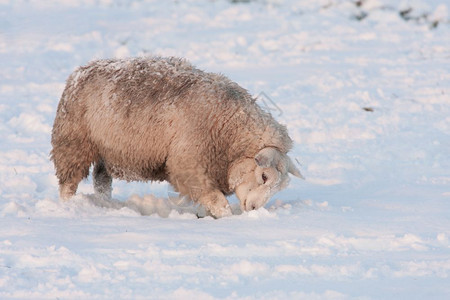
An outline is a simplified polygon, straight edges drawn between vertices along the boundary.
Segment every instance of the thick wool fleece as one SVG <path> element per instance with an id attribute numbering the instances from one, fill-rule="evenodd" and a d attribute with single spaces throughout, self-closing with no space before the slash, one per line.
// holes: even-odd
<path id="1" fill-rule="evenodd" d="M 246 90 L 222 75 L 201 71 L 182 59 L 174 58 L 147 57 L 143 58 L 97 60 L 75 70 L 69 77 L 58 107 L 53 129 L 51 157 L 54 163 L 62 197 L 67 198 L 74 194 L 80 181 L 89 174 L 89 167 L 95 163 L 94 173 L 104 176 L 103 184 L 110 184 L 110 176 L 131 181 L 168 180 L 181 194 L 188 195 L 195 201 L 209 194 L 229 194 L 233 192 L 229 179 L 229 172 L 233 163 L 244 158 L 253 158 L 263 148 L 272 147 L 285 154 L 290 150 L 292 143 L 285 127 L 276 122 L 269 114 L 261 110 Z M 96 179 L 102 181 L 101 176 Z"/>

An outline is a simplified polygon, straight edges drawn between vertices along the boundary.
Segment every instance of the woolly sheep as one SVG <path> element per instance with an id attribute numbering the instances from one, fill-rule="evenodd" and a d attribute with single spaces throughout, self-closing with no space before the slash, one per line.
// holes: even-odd
<path id="1" fill-rule="evenodd" d="M 292 142 L 285 127 L 278 123 L 258 106 L 246 90 L 222 75 L 201 71 L 183 59 L 175 58 L 148 57 L 141 58 L 97 60 L 79 68 L 70 75 L 58 106 L 53 128 L 51 158 L 54 163 L 59 184 L 60 199 L 67 200 L 75 194 L 80 181 L 89 175 L 89 168 L 93 164 L 93 179 L 95 193 L 103 197 L 111 197 L 113 177 L 130 181 L 168 181 L 180 193 L 203 205 L 215 217 L 231 216 L 231 209 L 225 196 L 235 192 L 244 211 L 253 210 L 265 205 L 273 194 L 286 186 L 289 181 L 288 172 L 300 178 L 300 173 L 286 153 L 292 148 Z"/>

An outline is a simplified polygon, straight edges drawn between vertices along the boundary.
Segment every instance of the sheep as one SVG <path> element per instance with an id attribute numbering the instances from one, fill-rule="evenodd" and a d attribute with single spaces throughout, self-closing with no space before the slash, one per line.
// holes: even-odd
<path id="1" fill-rule="evenodd" d="M 204 206 L 212 216 L 218 218 L 231 215 L 231 208 L 225 196 L 235 192 L 243 211 L 258 209 L 267 203 L 274 193 L 287 186 L 289 179 L 288 172 L 302 179 L 301 174 L 287 154 L 293 145 L 285 126 L 279 124 L 272 116 L 261 109 L 247 91 L 223 75 L 205 72 L 196 68 L 184 59 L 172 57 L 140 57 L 138 58 L 96 60 L 75 70 L 69 77 L 57 108 L 51 139 L 52 149 L 50 154 L 59 183 L 59 196 L 62 201 L 70 199 L 76 192 L 79 182 L 89 175 L 89 168 L 93 165 L 93 182 L 95 194 L 102 197 L 111 198 L 112 178 L 134 181 L 167 181 L 181 194 Z"/>

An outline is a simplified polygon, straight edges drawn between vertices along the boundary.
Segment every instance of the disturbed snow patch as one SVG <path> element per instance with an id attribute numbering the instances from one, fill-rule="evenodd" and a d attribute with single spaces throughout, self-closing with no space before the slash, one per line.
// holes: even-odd
<path id="1" fill-rule="evenodd" d="M 24 217 L 29 216 L 52 217 L 62 217 L 97 216 L 158 216 L 162 218 L 191 219 L 211 217 L 202 206 L 195 203 L 183 197 L 176 198 L 172 197 L 165 198 L 148 195 L 141 196 L 133 195 L 125 201 L 121 201 L 114 199 L 109 199 L 93 194 L 83 194 L 81 193 L 76 195 L 67 202 L 63 202 L 49 198 L 37 200 L 32 204 L 28 203 L 20 203 L 17 201 L 11 201 L 6 203 L 0 207 L 0 216 L 13 216 Z M 232 203 L 231 208 L 234 216 L 246 219 L 258 219 L 277 218 L 276 210 L 281 208 L 271 207 L 269 210 L 263 207 L 257 210 L 246 212 L 242 212 L 238 203 Z"/>

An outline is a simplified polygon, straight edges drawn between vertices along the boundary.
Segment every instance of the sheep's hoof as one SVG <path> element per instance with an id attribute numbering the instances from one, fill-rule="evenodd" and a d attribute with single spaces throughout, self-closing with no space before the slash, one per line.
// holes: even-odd
<path id="1" fill-rule="evenodd" d="M 60 201 L 65 202 L 69 201 L 75 194 L 76 192 L 77 185 L 63 184 L 64 185 L 60 185 L 59 196 Z"/>
<path id="2" fill-rule="evenodd" d="M 230 205 L 226 205 L 225 207 L 220 207 L 209 210 L 213 218 L 218 219 L 223 217 L 227 217 L 232 215 L 232 213 Z"/>

